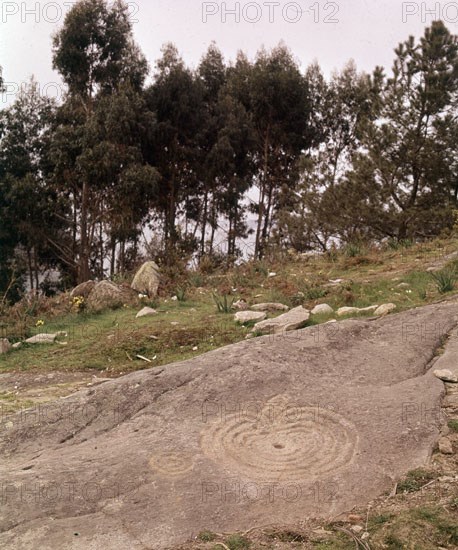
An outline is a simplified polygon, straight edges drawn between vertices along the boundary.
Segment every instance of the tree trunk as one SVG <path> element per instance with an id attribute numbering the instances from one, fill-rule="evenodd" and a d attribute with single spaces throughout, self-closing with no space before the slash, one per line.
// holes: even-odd
<path id="1" fill-rule="evenodd" d="M 83 283 L 90 279 L 89 260 L 89 256 L 88 221 L 89 197 L 89 191 L 87 182 L 84 182 L 82 192 L 81 219 L 81 236 L 80 251 L 78 275 L 78 283 Z"/>
<path id="2" fill-rule="evenodd" d="M 200 249 L 201 256 L 203 256 L 205 252 L 205 243 L 206 229 L 208 218 L 208 191 L 209 190 L 205 189 L 203 210 L 202 219 L 202 230 Z"/>

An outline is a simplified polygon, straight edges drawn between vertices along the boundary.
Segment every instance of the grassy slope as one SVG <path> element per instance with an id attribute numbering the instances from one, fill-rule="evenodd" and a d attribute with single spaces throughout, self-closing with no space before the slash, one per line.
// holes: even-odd
<path id="1" fill-rule="evenodd" d="M 282 259 L 276 262 L 249 264 L 225 273 L 208 276 L 192 274 L 185 302 L 175 302 L 165 298 L 159 300 L 157 305 L 158 315 L 137 320 L 135 316 L 138 308 L 126 308 L 95 315 L 69 313 L 58 316 L 39 313 L 26 318 L 27 333 L 67 331 L 66 346 L 27 346 L 0 357 L 0 372 L 24 370 L 86 370 L 103 371 L 115 375 L 149 366 L 135 357 L 139 355 L 147 357 L 157 366 L 183 359 L 244 339 L 249 329 L 235 325 L 231 314 L 217 314 L 212 292 L 229 293 L 236 299 L 242 298 L 250 303 L 264 301 L 277 301 L 293 306 L 302 304 L 310 308 L 319 303 L 325 302 L 336 308 L 344 306 L 362 307 L 394 301 L 400 311 L 432 302 L 440 297 L 430 274 L 425 271 L 426 267 L 458 248 L 456 241 L 443 241 L 396 251 L 371 251 L 352 258 L 341 253 L 333 260 L 320 256 Z M 13 342 L 18 335 L 7 318 L 6 334 Z M 333 317 L 312 318 L 310 324 L 326 321 Z M 344 279 L 343 283 L 329 287 L 329 280 Z M 44 321 L 44 327 L 35 328 L 35 322 L 40 319 Z M 272 271 L 277 273 L 276 278 L 267 276 Z M 407 283 L 408 287 L 398 288 L 400 283 Z"/>

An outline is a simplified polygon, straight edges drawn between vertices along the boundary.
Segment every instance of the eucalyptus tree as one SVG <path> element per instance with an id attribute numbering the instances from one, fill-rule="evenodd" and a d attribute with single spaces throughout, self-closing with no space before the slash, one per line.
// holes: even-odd
<path id="1" fill-rule="evenodd" d="M 374 201 L 373 208 L 380 211 L 380 218 L 366 221 L 382 236 L 388 235 L 400 240 L 408 238 L 424 238 L 436 235 L 444 228 L 453 224 L 453 210 L 456 206 L 456 162 L 457 142 L 450 137 L 456 134 L 458 75 L 458 41 L 441 21 L 435 21 L 417 43 L 413 36 L 398 46 L 391 76 L 385 81 L 381 99 L 381 106 L 377 119 L 365 128 L 364 143 L 365 151 L 355 157 L 355 173 L 351 176 L 357 185 L 371 185 Z"/>
<path id="2" fill-rule="evenodd" d="M 56 138 L 54 146 L 57 170 L 56 175 L 63 193 L 68 193 L 73 203 L 73 219 L 68 221 L 73 225 L 73 234 L 78 241 L 77 246 L 78 261 L 77 278 L 80 282 L 90 279 L 90 260 L 94 252 L 95 228 L 103 215 L 104 197 L 113 182 L 107 179 L 107 173 L 101 159 L 97 163 L 97 157 L 101 152 L 97 127 L 97 112 L 103 109 L 105 97 L 117 94 L 123 86 L 128 85 L 140 93 L 147 73 L 147 62 L 134 42 L 127 4 L 119 0 L 110 5 L 104 0 L 79 0 L 67 14 L 62 28 L 54 37 L 53 60 L 54 68 L 58 70 L 68 88 L 68 94 L 59 125 L 56 129 Z"/>

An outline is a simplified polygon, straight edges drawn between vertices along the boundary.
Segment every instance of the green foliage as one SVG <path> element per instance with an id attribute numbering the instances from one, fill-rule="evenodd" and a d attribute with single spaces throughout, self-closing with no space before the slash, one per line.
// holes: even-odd
<path id="1" fill-rule="evenodd" d="M 211 542 L 215 540 L 216 539 L 216 535 L 210 531 L 206 530 L 204 530 L 198 534 L 198 539 L 203 542 Z"/>
<path id="2" fill-rule="evenodd" d="M 458 432 L 458 421 L 457 419 L 453 419 L 448 422 L 448 427 L 454 432 Z"/>
<path id="3" fill-rule="evenodd" d="M 434 478 L 434 474 L 433 473 L 423 469 L 417 469 L 408 473 L 406 477 L 402 481 L 398 483 L 397 490 L 398 494 L 406 492 L 408 493 L 413 492 L 419 491 L 422 487 Z"/>
<path id="4" fill-rule="evenodd" d="M 435 282 L 438 291 L 442 294 L 452 291 L 455 287 L 456 282 L 458 278 L 458 270 L 454 267 L 447 267 L 439 271 L 431 273 L 431 276 Z"/>
<path id="5" fill-rule="evenodd" d="M 361 243 L 355 242 L 350 242 L 345 246 L 344 250 L 344 254 L 349 258 L 353 258 L 362 256 L 365 252 L 365 248 L 364 247 Z"/>
<path id="6" fill-rule="evenodd" d="M 185 302 L 187 299 L 187 289 L 184 287 L 178 287 L 175 293 L 179 302 Z"/>
<path id="7" fill-rule="evenodd" d="M 218 312 L 221 313 L 228 314 L 232 312 L 232 307 L 235 300 L 227 295 L 219 296 L 218 294 L 214 293 L 213 294 L 213 298 L 215 303 L 217 307 Z"/>
<path id="8" fill-rule="evenodd" d="M 244 537 L 240 535 L 232 535 L 225 540 L 226 544 L 229 548 L 231 550 L 245 550 L 249 549 L 251 545 L 251 541 L 245 537 Z"/>

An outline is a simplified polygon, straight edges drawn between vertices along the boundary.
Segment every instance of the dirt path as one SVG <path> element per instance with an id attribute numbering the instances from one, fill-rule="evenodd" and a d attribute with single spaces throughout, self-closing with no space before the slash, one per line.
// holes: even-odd
<path id="1" fill-rule="evenodd" d="M 162 371 L 143 371 L 79 391 L 67 399 L 49 404 L 42 415 L 18 413 L 1 429 L 2 496 L 0 546 L 7 548 L 135 549 L 162 548 L 185 541 L 203 529 L 226 533 L 272 523 L 290 524 L 308 517 L 331 517 L 366 502 L 393 486 L 394 481 L 411 469 L 427 464 L 441 428 L 441 401 L 445 387 L 430 371 L 446 338 L 458 324 L 456 303 L 443 303 L 376 320 L 359 320 L 318 326 L 282 336 L 258 338 L 221 349 L 188 361 L 163 367 Z"/>

